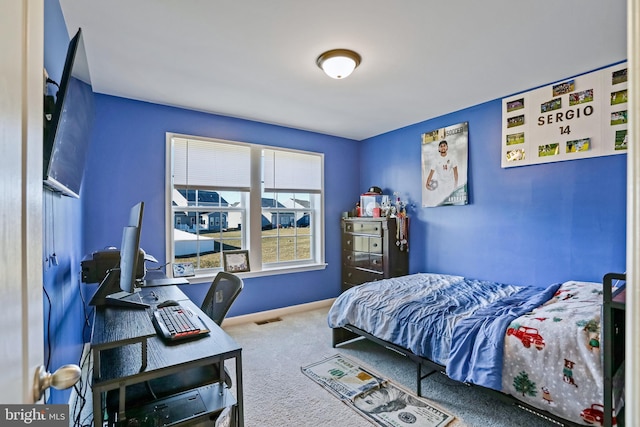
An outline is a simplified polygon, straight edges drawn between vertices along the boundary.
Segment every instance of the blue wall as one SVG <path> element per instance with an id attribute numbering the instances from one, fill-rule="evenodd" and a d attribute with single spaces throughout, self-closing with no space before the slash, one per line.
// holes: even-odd
<path id="1" fill-rule="evenodd" d="M 145 202 L 141 241 L 141 247 L 159 260 L 159 264 L 165 264 L 165 132 L 173 132 L 321 152 L 325 154 L 325 236 L 327 269 L 319 271 L 245 279 L 245 288 L 229 312 L 231 316 L 261 311 L 335 297 L 340 291 L 340 213 L 353 207 L 358 196 L 362 191 L 359 185 L 359 143 L 355 141 L 265 124 L 196 112 L 103 95 L 96 95 L 96 121 L 84 184 L 86 189 L 83 195 L 84 213 L 84 248 L 88 253 L 109 245 L 120 246 L 122 228 L 126 223 L 130 207 L 141 200 Z M 185 286 L 184 290 L 198 302 L 210 282 L 201 286 Z"/>
<path id="2" fill-rule="evenodd" d="M 410 210 L 410 272 L 432 272 L 457 274 L 469 277 L 540 287 L 567 280 L 601 281 L 604 274 L 611 271 L 625 272 L 626 154 L 505 169 L 501 169 L 501 99 L 493 101 L 400 129 L 363 141 L 361 152 L 361 187 L 377 185 L 389 192 L 398 191 L 414 205 Z M 469 121 L 469 205 L 421 208 L 423 178 L 421 174 L 421 134 L 432 130 Z"/>

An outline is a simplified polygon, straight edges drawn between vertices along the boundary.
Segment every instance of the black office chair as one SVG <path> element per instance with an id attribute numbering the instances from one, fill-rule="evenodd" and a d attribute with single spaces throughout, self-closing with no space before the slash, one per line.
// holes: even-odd
<path id="1" fill-rule="evenodd" d="M 216 382 L 221 379 L 218 364 L 213 364 L 186 370 L 164 377 L 151 380 L 143 384 L 133 385 L 127 389 L 127 398 L 140 403 L 161 398 Z M 241 278 L 228 272 L 219 272 L 214 279 L 201 305 L 201 310 L 207 314 L 216 324 L 221 325 L 232 304 L 238 296 L 244 285 Z M 222 379 L 229 389 L 232 385 L 231 378 L 225 366 Z M 116 396 L 110 396 L 110 406 L 118 394 L 113 392 Z"/>
<path id="2" fill-rule="evenodd" d="M 231 306 L 243 288 L 243 282 L 241 278 L 231 273 L 225 272 L 219 272 L 214 279 L 202 303 L 201 308 L 213 321 L 220 326 Z"/>

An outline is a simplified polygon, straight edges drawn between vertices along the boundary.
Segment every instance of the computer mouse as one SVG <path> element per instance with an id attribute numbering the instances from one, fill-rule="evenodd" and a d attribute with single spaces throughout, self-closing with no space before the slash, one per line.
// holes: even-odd
<path id="1" fill-rule="evenodd" d="M 165 300 L 157 305 L 158 308 L 160 308 L 172 306 L 178 306 L 179 304 L 180 303 L 174 300 Z"/>

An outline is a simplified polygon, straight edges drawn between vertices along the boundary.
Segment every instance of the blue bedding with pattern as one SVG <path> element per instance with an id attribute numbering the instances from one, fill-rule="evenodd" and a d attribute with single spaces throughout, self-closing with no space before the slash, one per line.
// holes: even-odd
<path id="1" fill-rule="evenodd" d="M 431 274 L 416 274 L 373 282 L 351 288 L 336 299 L 328 314 L 328 325 L 333 328 L 352 325 L 384 340 L 405 348 L 415 354 L 445 366 L 447 375 L 454 380 L 479 385 L 507 393 L 533 406 L 582 425 L 603 424 L 603 369 L 600 351 L 602 283 L 570 281 L 551 285 L 545 289 L 516 286 L 447 275 Z M 615 412 L 623 406 L 624 370 L 620 369 L 614 377 L 613 397 Z"/>
<path id="2" fill-rule="evenodd" d="M 511 321 L 550 299 L 559 285 L 554 285 L 545 290 L 441 274 L 420 273 L 411 275 L 372 282 L 351 288 L 336 299 L 328 314 L 329 327 L 334 328 L 351 325 L 368 332 L 377 337 L 405 348 L 415 354 L 447 367 L 447 373 L 451 378 L 501 390 L 501 364 L 505 330 Z"/>

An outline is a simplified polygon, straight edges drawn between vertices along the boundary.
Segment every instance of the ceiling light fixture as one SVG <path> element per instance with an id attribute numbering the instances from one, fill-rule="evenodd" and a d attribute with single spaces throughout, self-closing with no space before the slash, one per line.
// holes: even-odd
<path id="1" fill-rule="evenodd" d="M 336 79 L 342 79 L 349 76 L 353 71 L 361 62 L 361 58 L 359 54 L 353 51 L 345 49 L 335 49 L 323 53 L 316 60 L 317 65 L 330 77 Z"/>

